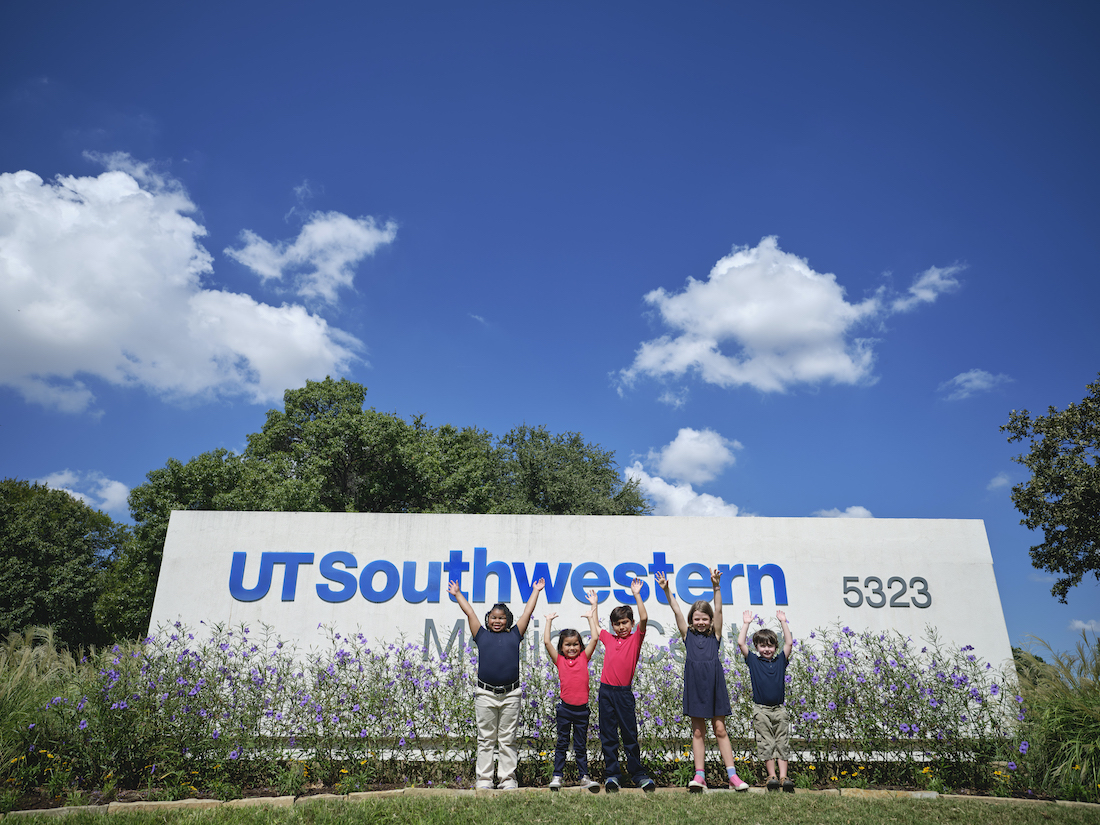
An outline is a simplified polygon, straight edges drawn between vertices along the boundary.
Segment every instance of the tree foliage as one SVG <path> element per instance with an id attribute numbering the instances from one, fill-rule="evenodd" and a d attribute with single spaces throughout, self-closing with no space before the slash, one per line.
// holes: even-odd
<path id="1" fill-rule="evenodd" d="M 247 436 L 247 448 L 239 455 L 222 449 L 202 454 L 185 463 L 170 458 L 165 467 L 148 472 L 146 483 L 132 489 L 129 502 L 135 525 L 135 545 L 114 567 L 100 605 L 104 619 L 119 636 L 140 637 L 147 628 L 171 510 L 234 510 L 408 513 L 641 514 L 650 509 L 634 481 L 622 481 L 612 453 L 585 441 L 579 433 L 552 434 L 543 427 L 520 426 L 498 439 L 479 428 L 429 427 L 420 415 L 409 420 L 365 406 L 366 388 L 352 381 L 327 379 L 285 392 L 283 410 L 269 410 L 261 431 Z"/>
<path id="2" fill-rule="evenodd" d="M 97 644 L 107 639 L 103 629 L 97 624 L 94 607 L 103 583 L 103 576 L 110 563 L 122 553 L 130 541 L 127 528 L 114 522 L 105 514 L 88 506 L 66 492 L 23 480 L 7 479 L 0 481 L 0 638 L 33 625 L 50 625 L 59 640 L 71 646 Z"/>
<path id="3" fill-rule="evenodd" d="M 1033 566 L 1061 575 L 1052 588 L 1052 594 L 1065 604 L 1068 591 L 1090 572 L 1100 581 L 1100 383 L 1099 379 L 1087 386 L 1088 394 L 1080 403 L 1071 403 L 1061 412 L 1051 405 L 1046 415 L 1032 417 L 1027 410 L 1011 412 L 1009 422 L 1000 429 L 1009 432 L 1008 442 L 1031 440 L 1029 452 L 1013 458 L 1031 472 L 1030 479 L 1011 488 L 1014 506 L 1025 516 L 1020 523 L 1031 529 L 1043 529 L 1044 542 L 1030 549 Z"/>

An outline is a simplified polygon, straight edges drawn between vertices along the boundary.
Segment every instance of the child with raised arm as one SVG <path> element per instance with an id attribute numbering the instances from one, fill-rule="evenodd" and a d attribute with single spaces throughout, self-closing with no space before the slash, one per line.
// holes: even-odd
<path id="1" fill-rule="evenodd" d="M 543 640 L 550 659 L 557 668 L 560 684 L 560 700 L 556 709 L 557 736 L 553 773 L 549 786 L 551 791 L 557 791 L 562 787 L 565 764 L 571 733 L 577 765 L 580 776 L 579 785 L 597 794 L 600 786 L 589 777 L 587 746 L 587 737 L 590 717 L 589 704 L 589 660 L 599 641 L 599 628 L 595 618 L 595 605 L 585 614 L 589 622 L 590 640 L 585 646 L 580 633 L 574 629 L 564 629 L 559 632 L 556 648 L 551 640 L 552 622 L 559 614 L 551 613 L 544 617 Z"/>
<path id="2" fill-rule="evenodd" d="M 618 748 L 621 735 L 628 770 L 635 784 L 646 792 L 656 791 L 656 785 L 646 772 L 640 760 L 635 698 L 631 687 L 648 621 L 648 615 L 641 597 L 642 581 L 636 577 L 630 585 L 639 611 L 639 618 L 636 631 L 631 606 L 622 604 L 611 611 L 609 620 L 613 631 L 601 630 L 599 636 L 605 647 L 605 652 L 598 699 L 601 744 L 605 763 L 605 790 L 609 793 L 620 791 L 621 775 Z M 595 620 L 598 600 L 593 590 L 589 595 Z"/>
<path id="3" fill-rule="evenodd" d="M 754 617 L 753 611 L 745 609 L 738 639 L 739 650 L 746 659 L 752 686 L 754 706 L 754 722 L 759 758 L 764 760 L 768 776 L 767 783 L 768 791 L 794 792 L 794 784 L 787 776 L 789 756 L 789 717 L 784 706 L 785 694 L 785 674 L 793 648 L 793 640 L 785 613 L 782 609 L 776 611 L 783 633 L 783 649 L 777 653 L 778 641 L 775 632 L 765 627 L 754 633 L 752 639 L 757 652 L 750 651 L 747 642 L 747 631 Z M 779 776 L 775 770 L 778 761 Z"/>
<path id="4" fill-rule="evenodd" d="M 683 711 L 691 720 L 695 774 L 688 784 L 689 793 L 700 793 L 706 789 L 705 772 L 705 743 L 706 721 L 710 719 L 722 759 L 727 771 L 729 786 L 734 791 L 747 791 L 749 787 L 736 773 L 731 746 L 725 724 L 725 717 L 731 713 L 729 696 L 719 655 L 723 623 L 720 584 L 721 572 L 714 568 L 710 573 L 713 590 L 713 606 L 705 600 L 698 600 L 690 606 L 686 620 L 663 572 L 655 573 L 655 581 L 663 590 L 675 616 L 677 626 L 685 645 Z"/>
<path id="5" fill-rule="evenodd" d="M 500 790 L 513 790 L 519 787 L 515 775 L 518 759 L 516 736 L 521 706 L 521 693 L 519 677 L 519 647 L 546 580 L 540 579 L 534 583 L 522 615 L 514 625 L 512 613 L 505 603 L 497 603 L 485 615 L 485 626 L 480 622 L 456 581 L 450 581 L 448 589 L 467 618 L 473 642 L 478 648 L 478 674 L 475 691 L 475 715 L 478 732 L 475 790 L 493 790 L 493 767 L 494 747 L 498 750 L 497 769 Z"/>

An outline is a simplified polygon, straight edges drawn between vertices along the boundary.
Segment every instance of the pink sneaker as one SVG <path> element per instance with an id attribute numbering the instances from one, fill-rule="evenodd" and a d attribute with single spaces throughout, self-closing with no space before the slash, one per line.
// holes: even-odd
<path id="1" fill-rule="evenodd" d="M 730 788 L 738 792 L 747 792 L 750 786 L 746 783 L 735 773 L 729 780 Z"/>

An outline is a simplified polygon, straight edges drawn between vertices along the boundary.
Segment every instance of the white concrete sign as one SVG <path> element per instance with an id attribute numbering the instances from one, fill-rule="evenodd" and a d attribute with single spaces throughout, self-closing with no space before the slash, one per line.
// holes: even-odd
<path id="1" fill-rule="evenodd" d="M 179 619 L 196 628 L 200 622 L 273 627 L 278 635 L 304 649 L 322 646 L 328 627 L 345 634 L 361 632 L 371 641 L 404 638 L 438 652 L 454 651 L 469 637 L 462 613 L 447 592 L 447 581 L 456 579 L 479 613 L 501 600 L 519 615 L 536 579 L 547 582 L 534 618 L 556 610 L 555 628 L 585 628 L 586 589 L 599 592 L 601 620 L 619 603 L 634 604 L 628 585 L 635 575 L 644 581 L 642 596 L 650 616 L 648 640 L 659 646 L 676 633 L 673 615 L 652 575 L 663 570 L 684 603 L 711 596 L 709 568 L 721 569 L 726 633 L 733 639 L 745 608 L 773 622 L 777 606 L 786 611 L 796 638 L 836 621 L 855 630 L 896 630 L 917 640 L 934 626 L 944 642 L 973 645 L 977 654 L 998 666 L 1012 657 L 983 522 L 979 520 L 438 515 L 176 511 L 171 516 L 149 632 Z"/>

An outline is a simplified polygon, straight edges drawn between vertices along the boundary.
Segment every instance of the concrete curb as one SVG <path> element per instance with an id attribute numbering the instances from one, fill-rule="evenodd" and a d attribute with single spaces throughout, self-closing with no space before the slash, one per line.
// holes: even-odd
<path id="1" fill-rule="evenodd" d="M 109 815 L 142 811 L 187 810 L 201 810 L 219 807 L 224 804 L 221 800 L 203 799 L 185 799 L 173 801 L 139 801 L 126 803 L 118 802 L 109 803 L 108 810 Z"/>
<path id="2" fill-rule="evenodd" d="M 278 797 L 255 797 L 230 800 L 223 803 L 226 807 L 292 807 L 295 803 L 295 796 L 280 796 Z"/>
<path id="3" fill-rule="evenodd" d="M 902 798 L 919 799 L 937 799 L 940 795 L 933 791 L 913 791 L 848 788 L 838 789 L 839 794 L 843 797 L 879 799 L 898 799 Z"/>

